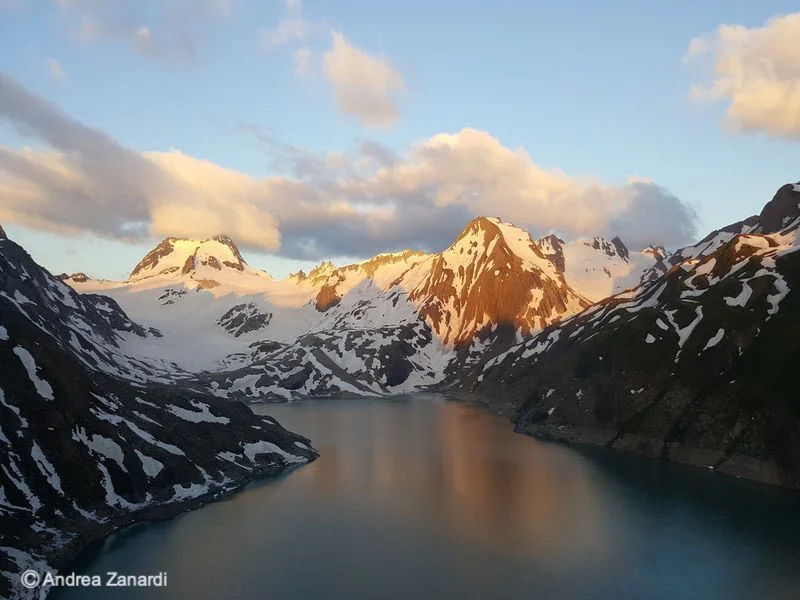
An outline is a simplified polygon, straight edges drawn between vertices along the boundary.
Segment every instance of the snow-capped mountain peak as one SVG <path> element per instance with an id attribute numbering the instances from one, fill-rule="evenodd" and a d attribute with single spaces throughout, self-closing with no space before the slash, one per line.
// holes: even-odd
<path id="1" fill-rule="evenodd" d="M 619 236 L 608 240 L 600 236 L 587 239 L 566 242 L 554 234 L 548 234 L 537 242 L 545 256 L 563 273 L 568 284 L 581 295 L 593 302 L 633 286 L 646 279 L 650 279 L 652 273 L 662 273 L 667 269 L 663 262 L 669 254 L 663 248 L 652 246 L 640 252 L 631 253 Z"/>
<path id="2" fill-rule="evenodd" d="M 446 344 L 456 346 L 469 342 L 480 332 L 502 326 L 517 331 L 526 332 L 543 327 L 586 306 L 586 302 L 565 283 L 563 275 L 545 255 L 526 231 L 492 217 L 479 217 L 470 222 L 450 247 L 416 265 L 403 276 L 399 284 L 409 292 L 409 298 L 418 308 L 420 314 Z"/>
<path id="3" fill-rule="evenodd" d="M 204 240 L 197 240 L 168 237 L 161 242 L 140 261 L 131 273 L 128 280 L 134 282 L 158 276 L 193 279 L 199 283 L 205 282 L 208 287 L 219 285 L 218 274 L 235 271 L 269 279 L 271 277 L 265 272 L 250 268 L 236 245 L 228 236 L 221 235 Z"/>
<path id="4" fill-rule="evenodd" d="M 329 261 L 324 261 L 309 271 L 307 278 L 308 278 L 312 284 L 323 282 L 331 276 L 337 269 L 333 262 Z"/>

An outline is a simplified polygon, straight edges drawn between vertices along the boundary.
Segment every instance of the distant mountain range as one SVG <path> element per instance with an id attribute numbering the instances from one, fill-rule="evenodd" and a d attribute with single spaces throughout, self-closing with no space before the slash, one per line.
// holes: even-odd
<path id="1" fill-rule="evenodd" d="M 581 311 L 596 300 L 658 276 L 667 269 L 667 252 L 654 248 L 631 254 L 619 238 L 609 241 L 599 238 L 568 243 L 552 235 L 535 242 L 526 231 L 495 219 L 482 217 L 473 220 L 444 252 L 433 254 L 411 251 L 379 255 L 364 262 L 340 267 L 325 261 L 308 273 L 299 272 L 278 282 L 262 271 L 249 267 L 231 238 L 221 236 L 206 240 L 165 239 L 138 264 L 125 282 L 95 281 L 80 273 L 60 277 L 80 293 L 100 293 L 115 299 L 136 322 L 163 335 L 159 340 L 130 338 L 125 347 L 132 357 L 151 360 L 150 373 L 171 368 L 194 374 L 194 384 L 222 397 L 270 401 L 318 396 L 395 394 L 430 388 L 443 382 L 449 366 L 487 340 L 509 344 Z M 203 340 L 203 352 L 186 352 L 197 338 Z"/>
<path id="2" fill-rule="evenodd" d="M 430 389 L 481 401 L 513 418 L 519 431 L 548 438 L 600 444 L 790 486 L 800 486 L 800 403 L 795 384 L 800 352 L 800 241 L 800 184 L 786 184 L 758 215 L 713 232 L 696 244 L 669 253 L 659 246 L 632 253 L 619 238 L 565 242 L 553 234 L 534 241 L 524 229 L 484 216 L 471 221 L 445 251 L 431 254 L 408 250 L 341 267 L 327 262 L 279 281 L 248 265 L 233 241 L 223 235 L 207 240 L 165 239 L 135 267 L 126 281 L 95 280 L 82 273 L 53 277 L 0 230 L 0 446 L 0 526 L 5 533 L 0 553 L 0 597 L 27 597 L 10 576 L 34 565 L 55 564 L 94 538 L 141 516 L 171 514 L 210 499 L 255 477 L 316 458 L 310 443 L 233 401 L 287 401 L 311 397 L 376 397 Z"/>

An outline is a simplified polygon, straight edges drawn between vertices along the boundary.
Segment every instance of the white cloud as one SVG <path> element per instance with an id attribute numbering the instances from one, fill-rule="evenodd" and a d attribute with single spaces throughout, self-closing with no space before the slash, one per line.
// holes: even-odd
<path id="1" fill-rule="evenodd" d="M 112 2 L 104 0 L 53 0 L 60 10 L 62 18 L 73 24 L 73 29 L 78 39 L 84 43 L 91 44 L 105 41 L 127 44 L 141 55 L 156 59 L 177 62 L 196 62 L 200 58 L 203 48 L 211 36 L 216 25 L 230 17 L 239 0 L 116 0 Z"/>
<path id="2" fill-rule="evenodd" d="M 740 25 L 722 25 L 713 33 L 692 39 L 684 59 L 689 61 L 708 56 L 711 60 L 709 80 L 706 84 L 692 87 L 691 98 L 701 101 L 725 101 L 728 105 L 726 116 L 730 124 L 737 130 L 748 133 L 762 132 L 775 137 L 800 139 L 800 36 L 800 12 L 772 18 L 762 27 L 747 28 Z"/>
<path id="3" fill-rule="evenodd" d="M 366 125 L 373 127 L 385 127 L 393 125 L 398 119 L 397 97 L 405 92 L 405 84 L 402 73 L 384 59 L 371 55 L 356 47 L 340 32 L 332 32 L 333 47 L 324 55 L 323 64 L 324 73 L 333 90 L 338 107 L 342 113 L 356 118 Z"/>
<path id="4" fill-rule="evenodd" d="M 310 49 L 304 46 L 298 49 L 293 53 L 294 71 L 297 76 L 306 76 L 312 72 L 312 53 Z"/>
<path id="5" fill-rule="evenodd" d="M 104 133 L 80 124 L 0 71 L 0 116 L 21 133 L 46 142 L 53 150 L 25 150 L 0 146 L 0 221 L 71 234 L 88 232 L 126 240 L 168 235 L 206 237 L 226 232 L 244 246 L 277 252 L 288 258 L 316 259 L 334 256 L 369 256 L 379 252 L 411 248 L 438 250 L 446 246 L 473 216 L 494 215 L 528 228 L 537 235 L 555 231 L 567 238 L 618 234 L 633 248 L 654 242 L 675 246 L 693 239 L 695 215 L 687 206 L 655 184 L 640 180 L 618 186 L 540 168 L 523 150 L 508 149 L 488 133 L 468 129 L 452 134 L 439 134 L 417 144 L 401 155 L 375 142 L 361 141 L 354 152 L 319 155 L 283 145 L 254 124 L 241 124 L 279 156 L 285 175 L 259 179 L 177 151 L 141 153 L 124 147 Z"/>
<path id="6" fill-rule="evenodd" d="M 48 67 L 49 72 L 52 78 L 57 81 L 60 82 L 66 79 L 66 73 L 62 66 L 56 59 L 52 58 L 47 58 L 46 60 Z"/>
<path id="7" fill-rule="evenodd" d="M 306 19 L 302 13 L 302 2 L 298 0 L 285 0 L 286 14 L 273 29 L 261 29 L 260 34 L 260 45 L 268 51 L 288 45 L 296 45 L 292 54 L 293 70 L 296 75 L 308 75 L 316 70 L 311 49 L 308 45 L 323 33 L 332 44 L 322 57 L 321 71 L 332 90 L 334 99 L 341 114 L 355 118 L 366 126 L 376 128 L 390 127 L 397 122 L 399 115 L 397 103 L 399 97 L 405 93 L 406 87 L 402 73 L 384 57 L 373 55 L 357 47 L 341 32 L 333 30 L 323 23 Z"/>
<path id="8" fill-rule="evenodd" d="M 301 42 L 306 41 L 313 32 L 317 31 L 317 25 L 311 23 L 300 15 L 283 18 L 274 29 L 268 30 L 266 29 L 261 31 L 261 42 L 263 47 L 268 50 L 274 48 L 293 42 Z"/>

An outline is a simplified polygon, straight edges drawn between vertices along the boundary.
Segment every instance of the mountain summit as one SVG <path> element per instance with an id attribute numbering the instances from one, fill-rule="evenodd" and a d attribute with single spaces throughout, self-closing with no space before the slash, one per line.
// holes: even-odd
<path id="1" fill-rule="evenodd" d="M 577 312 L 589 304 L 568 286 L 561 271 L 548 259 L 526 231 L 492 217 L 479 217 L 470 222 L 449 248 L 416 265 L 402 277 L 401 286 L 409 290 L 409 299 L 418 306 L 419 312 L 446 344 L 457 345 L 468 342 L 480 331 L 502 326 L 526 333 Z"/>
<path id="2" fill-rule="evenodd" d="M 221 275 L 233 272 L 246 273 L 263 278 L 271 278 L 266 272 L 253 269 L 248 266 L 237 246 L 228 236 L 221 235 L 204 240 L 197 240 L 168 237 L 161 242 L 138 263 L 129 276 L 129 281 L 138 281 L 158 276 L 177 278 L 186 278 L 196 281 L 199 287 L 217 287 Z"/>

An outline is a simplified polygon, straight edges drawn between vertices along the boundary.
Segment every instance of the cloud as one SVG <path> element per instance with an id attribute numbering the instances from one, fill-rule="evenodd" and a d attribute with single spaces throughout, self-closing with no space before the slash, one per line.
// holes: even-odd
<path id="1" fill-rule="evenodd" d="M 405 84 L 402 74 L 385 59 L 371 55 L 356 47 L 341 33 L 333 31 L 332 36 L 333 47 L 323 56 L 323 67 L 325 76 L 332 88 L 338 107 L 342 113 L 355 117 L 369 127 L 389 127 L 397 121 L 399 113 L 396 102 L 397 97 L 405 92 Z"/>
<path id="2" fill-rule="evenodd" d="M 285 45 L 307 42 L 310 38 L 326 34 L 329 28 L 322 23 L 306 19 L 303 14 L 303 8 L 301 0 L 284 0 L 286 13 L 273 29 L 263 28 L 259 31 L 261 47 L 269 51 Z"/>
<path id="3" fill-rule="evenodd" d="M 51 77 L 56 81 L 61 82 L 66 79 L 66 73 L 60 63 L 55 59 L 51 58 L 47 58 L 46 60 Z"/>
<path id="4" fill-rule="evenodd" d="M 728 105 L 726 116 L 733 129 L 747 133 L 762 132 L 778 138 L 800 139 L 800 53 L 798 43 L 800 36 L 800 12 L 772 18 L 762 27 L 747 28 L 739 25 L 722 25 L 714 32 L 691 40 L 684 60 L 691 61 L 710 56 L 709 80 L 706 84 L 694 86 L 691 91 L 691 98 L 701 101 L 725 101 Z"/>
<path id="5" fill-rule="evenodd" d="M 693 208 L 683 202 L 665 188 L 642 178 L 623 187 L 621 191 L 624 196 L 623 209 L 609 219 L 609 223 L 600 232 L 607 237 L 619 235 L 631 249 L 641 249 L 653 244 L 676 248 L 696 239 L 697 233 L 696 224 L 697 216 Z"/>
<path id="6" fill-rule="evenodd" d="M 304 41 L 317 30 L 317 26 L 298 15 L 294 15 L 280 20 L 277 26 L 273 29 L 264 29 L 261 33 L 261 43 L 264 48 L 268 50 L 274 48 L 293 42 Z"/>
<path id="7" fill-rule="evenodd" d="M 237 0 L 117 0 L 110 2 L 103 0 L 53 0 L 60 10 L 63 17 L 72 23 L 77 38 L 87 44 L 108 41 L 126 44 L 139 54 L 154 59 L 183 63 L 192 63 L 199 60 L 202 48 L 211 35 L 215 25 L 231 16 L 237 4 Z"/>
<path id="8" fill-rule="evenodd" d="M 369 255 L 408 248 L 437 251 L 447 246 L 472 217 L 483 215 L 499 216 L 539 235 L 554 231 L 569 239 L 597 235 L 620 235 L 633 249 L 653 242 L 675 247 L 694 239 L 696 218 L 693 211 L 661 187 L 640 179 L 618 186 L 540 168 L 522 149 L 511 150 L 487 133 L 469 129 L 452 134 L 437 134 L 399 154 L 375 142 L 359 139 L 353 151 L 317 154 L 278 141 L 268 130 L 249 122 L 239 126 L 268 148 L 282 174 L 260 179 L 175 150 L 141 153 L 124 147 L 106 134 L 74 120 L 8 76 L 0 73 L 0 116 L 19 132 L 47 143 L 52 150 L 21 150 L 0 146 L 0 221 L 69 234 L 87 232 L 127 240 L 141 240 L 153 235 L 206 237 L 226 232 L 245 247 L 275 252 L 287 258 L 306 259 Z"/>
<path id="9" fill-rule="evenodd" d="M 237 174 L 223 177 L 209 164 L 193 159 L 194 163 L 202 165 L 205 188 L 189 177 L 178 152 L 168 155 L 169 159 L 156 155 L 143 154 L 124 147 L 104 133 L 75 121 L 56 107 L 26 89 L 13 78 L 0 71 L 0 121 L 7 121 L 19 134 L 33 137 L 48 144 L 52 150 L 14 149 L 0 146 L 0 220 L 60 233 L 73 235 L 87 232 L 128 241 L 148 239 L 152 235 L 166 235 L 173 231 L 200 236 L 228 232 L 239 237 L 244 245 L 269 250 L 278 248 L 280 236 L 267 209 L 248 196 L 251 186 L 245 184 L 249 178 Z"/>
<path id="10" fill-rule="evenodd" d="M 294 73 L 298 76 L 308 76 L 312 71 L 312 51 L 307 47 L 301 47 L 293 53 L 294 69 Z"/>
<path id="11" fill-rule="evenodd" d="M 286 14 L 273 29 L 261 29 L 260 34 L 260 44 L 265 50 L 270 51 L 289 45 L 297 46 L 292 53 L 293 71 L 297 76 L 305 76 L 315 71 L 314 54 L 309 46 L 310 42 L 323 35 L 332 43 L 322 57 L 322 72 L 331 89 L 339 111 L 344 115 L 355 118 L 367 127 L 384 128 L 394 125 L 399 118 L 398 98 L 406 92 L 406 85 L 402 73 L 385 58 L 370 54 L 354 45 L 342 32 L 334 30 L 323 23 L 306 19 L 302 12 L 302 3 L 298 0 L 285 0 Z"/>

